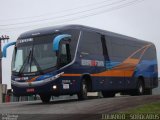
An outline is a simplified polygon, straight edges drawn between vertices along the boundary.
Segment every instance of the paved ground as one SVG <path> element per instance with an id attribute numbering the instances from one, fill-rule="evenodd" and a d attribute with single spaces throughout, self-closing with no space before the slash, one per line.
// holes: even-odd
<path id="1" fill-rule="evenodd" d="M 121 96 L 113 98 L 109 98 L 93 99 L 83 101 L 79 101 L 75 99 L 68 100 L 52 101 L 51 103 L 47 104 L 42 104 L 41 101 L 28 102 L 14 103 L 8 103 L 0 104 L 0 113 L 2 113 L 4 117 L 6 113 L 10 113 L 15 114 L 15 115 L 20 114 L 18 120 L 53 120 L 54 116 L 54 120 L 73 119 L 82 119 L 89 120 L 87 119 L 97 120 L 97 119 L 101 120 L 101 114 L 106 113 L 111 113 L 121 111 L 133 107 L 147 103 L 158 101 L 160 101 L 160 95 L 154 95 L 152 96 L 139 96 L 141 97 L 135 96 Z"/>
<path id="2" fill-rule="evenodd" d="M 93 99 L 82 101 L 78 101 L 76 96 L 69 97 L 69 96 L 54 97 L 55 100 L 48 104 L 44 104 L 40 101 L 24 102 L 17 102 L 0 104 L 0 120 L 6 120 L 6 117 L 15 118 L 17 117 L 17 119 L 12 119 L 15 120 L 65 120 L 102 120 L 102 114 L 105 114 L 119 112 L 134 107 L 144 104 L 153 102 L 160 101 L 160 85 L 159 87 L 153 90 L 153 96 L 125 96 L 121 96 L 117 95 L 117 97 L 113 98 L 107 98 Z M 12 115 L 14 116 L 9 116 Z"/>

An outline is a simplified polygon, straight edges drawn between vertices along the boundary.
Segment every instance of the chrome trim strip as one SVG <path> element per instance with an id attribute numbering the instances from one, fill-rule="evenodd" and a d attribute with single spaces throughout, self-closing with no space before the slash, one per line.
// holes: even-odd
<path id="1" fill-rule="evenodd" d="M 22 87 L 31 87 L 40 86 L 55 80 L 60 77 L 60 76 L 64 74 L 64 72 L 62 72 L 58 74 L 49 78 L 44 79 L 44 80 L 32 82 L 18 82 L 11 80 L 11 84 L 15 86 Z"/>

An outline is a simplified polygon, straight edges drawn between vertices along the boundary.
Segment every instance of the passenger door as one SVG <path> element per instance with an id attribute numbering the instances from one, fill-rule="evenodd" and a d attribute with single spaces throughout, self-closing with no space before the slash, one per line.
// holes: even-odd
<path id="1" fill-rule="evenodd" d="M 66 65 L 71 62 L 71 57 L 70 50 L 70 46 L 69 42 L 65 41 L 62 41 L 60 44 L 59 56 L 58 54 L 59 58 L 58 56 L 58 66 L 61 67 L 65 66 Z"/>

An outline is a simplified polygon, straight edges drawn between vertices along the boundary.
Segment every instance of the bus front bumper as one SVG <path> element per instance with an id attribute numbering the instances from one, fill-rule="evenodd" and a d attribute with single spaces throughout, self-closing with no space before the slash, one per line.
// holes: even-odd
<path id="1" fill-rule="evenodd" d="M 49 83 L 44 85 L 34 86 L 35 85 L 22 86 L 18 86 L 14 84 L 11 85 L 13 90 L 13 94 L 16 96 L 25 96 L 39 94 L 49 94 L 57 96 L 61 94 L 61 90 L 60 90 L 61 88 L 59 83 L 55 82 L 51 83 Z"/>

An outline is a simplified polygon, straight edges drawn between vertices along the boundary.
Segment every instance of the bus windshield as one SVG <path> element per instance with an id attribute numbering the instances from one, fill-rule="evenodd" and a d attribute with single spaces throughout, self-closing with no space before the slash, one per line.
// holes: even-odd
<path id="1" fill-rule="evenodd" d="M 53 39 L 47 40 L 43 38 L 38 39 L 39 38 L 34 39 L 32 39 L 34 40 L 27 43 L 23 43 L 16 47 L 15 46 L 15 51 L 13 56 L 12 65 L 12 71 L 15 72 L 27 73 L 30 72 L 37 72 L 54 67 L 56 66 L 57 62 L 57 58 L 56 53 L 52 50 L 53 46 L 52 41 L 53 43 Z M 24 41 L 26 41 L 25 39 Z"/>

